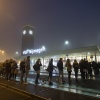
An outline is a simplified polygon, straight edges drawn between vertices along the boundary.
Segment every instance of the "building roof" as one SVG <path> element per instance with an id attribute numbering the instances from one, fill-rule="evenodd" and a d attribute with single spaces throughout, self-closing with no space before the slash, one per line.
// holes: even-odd
<path id="1" fill-rule="evenodd" d="M 94 54 L 99 55 L 100 50 L 99 47 L 100 46 L 88 46 L 90 47 L 85 47 L 70 49 L 64 50 L 60 50 L 48 52 L 46 51 L 42 53 L 38 54 L 34 54 L 30 55 L 32 58 L 36 58 L 47 57 L 54 56 L 59 55 L 57 56 L 62 55 L 66 55 L 64 56 L 69 55 L 73 55 L 71 56 L 76 55 L 88 55 L 86 54 L 90 53 L 90 55 L 96 55 Z M 29 55 L 27 55 L 23 56 L 15 57 L 15 59 L 22 59 L 28 56 Z"/>

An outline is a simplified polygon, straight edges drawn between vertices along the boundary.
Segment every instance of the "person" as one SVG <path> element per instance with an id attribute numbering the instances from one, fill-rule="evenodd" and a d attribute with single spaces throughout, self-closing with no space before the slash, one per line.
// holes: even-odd
<path id="1" fill-rule="evenodd" d="M 14 71 L 14 80 L 15 78 L 15 81 L 18 74 L 18 70 L 19 72 L 17 63 L 18 62 L 14 61 L 15 70 Z"/>
<path id="2" fill-rule="evenodd" d="M 70 60 L 71 59 L 67 59 L 66 64 L 65 62 L 65 67 L 67 67 L 68 77 L 68 82 L 71 82 L 71 78 L 72 66 Z"/>
<path id="3" fill-rule="evenodd" d="M 92 63 L 90 61 L 88 64 L 88 74 L 91 80 L 92 76 L 93 78 L 92 71 Z"/>
<path id="4" fill-rule="evenodd" d="M 83 63 L 83 79 L 88 79 L 88 68 L 89 64 L 87 60 L 87 59 L 84 58 Z"/>
<path id="5" fill-rule="evenodd" d="M 73 63 L 73 66 L 75 74 L 76 81 L 78 82 L 77 76 L 78 78 L 78 73 L 79 65 L 76 59 L 75 59 Z"/>
<path id="6" fill-rule="evenodd" d="M 53 59 L 50 59 L 47 70 L 48 70 L 49 74 L 49 76 L 48 81 L 49 85 L 53 85 L 52 80 L 52 74 L 54 65 L 53 64 Z"/>
<path id="7" fill-rule="evenodd" d="M 14 61 L 12 59 L 11 64 L 11 71 L 9 76 L 9 80 L 11 80 L 11 77 L 14 81 L 14 69 L 15 71 Z"/>
<path id="8" fill-rule="evenodd" d="M 6 60 L 5 69 L 6 74 L 6 78 L 9 82 L 9 78 L 11 71 L 11 65 L 9 61 L 10 60 Z"/>
<path id="9" fill-rule="evenodd" d="M 35 64 L 35 66 L 34 64 L 35 68 L 33 67 L 37 74 L 36 76 L 35 83 L 36 85 L 39 84 L 38 80 L 40 76 L 40 66 L 42 66 L 41 61 L 41 59 L 38 59 Z"/>
<path id="10" fill-rule="evenodd" d="M 64 59 L 60 58 L 57 64 L 58 69 L 59 73 L 58 79 L 58 83 L 60 83 L 60 75 L 62 78 L 61 82 L 63 83 L 64 82 L 63 75 L 63 60 Z"/>
<path id="11" fill-rule="evenodd" d="M 21 83 L 24 82 L 23 80 L 25 72 L 25 59 L 21 61 L 20 64 L 20 73 L 21 71 L 20 81 Z"/>
<path id="12" fill-rule="evenodd" d="M 27 56 L 27 58 L 25 62 L 25 73 L 26 71 L 25 76 L 25 84 L 28 84 L 27 80 L 28 74 L 29 76 L 30 64 L 30 56 Z"/>
<path id="13" fill-rule="evenodd" d="M 97 74 L 97 62 L 96 61 L 92 61 L 92 65 L 94 73 L 94 76 L 98 75 Z"/>
<path id="14" fill-rule="evenodd" d="M 81 74 L 81 79 L 84 79 L 83 68 L 84 70 L 84 60 L 82 58 L 79 63 L 79 66 Z"/>

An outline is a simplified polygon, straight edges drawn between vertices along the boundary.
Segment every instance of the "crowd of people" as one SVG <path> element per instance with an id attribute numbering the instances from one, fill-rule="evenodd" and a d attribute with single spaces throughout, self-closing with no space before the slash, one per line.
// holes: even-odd
<path id="1" fill-rule="evenodd" d="M 94 61 L 90 62 L 89 62 L 85 59 L 81 59 L 79 62 L 75 59 L 73 63 L 71 65 L 71 63 L 70 59 L 67 59 L 65 64 L 64 65 L 63 58 L 59 58 L 58 62 L 57 63 L 56 68 L 57 68 L 59 73 L 57 81 L 59 83 L 64 83 L 66 81 L 64 77 L 64 67 L 65 67 L 68 73 L 68 82 L 71 82 L 71 75 L 73 70 L 74 72 L 76 82 L 78 82 L 78 76 L 80 71 L 81 75 L 81 78 L 84 79 L 88 79 L 89 77 L 91 78 L 95 76 L 99 75 L 100 65 L 99 61 L 98 63 Z M 0 63 L 0 75 L 4 77 L 5 77 L 5 79 L 9 81 L 12 80 L 16 80 L 16 77 L 18 73 L 18 66 L 16 61 L 12 59 L 9 59 L 2 63 Z M 30 56 L 26 56 L 28 57 L 24 59 L 20 62 L 19 69 L 21 74 L 20 75 L 20 82 L 26 84 L 28 84 L 27 79 L 29 74 L 30 68 Z M 52 59 L 50 59 L 50 60 L 47 67 L 46 71 L 48 72 L 48 83 L 49 85 L 53 85 L 52 79 L 53 71 L 55 67 L 53 64 L 54 60 Z M 36 73 L 35 84 L 39 84 L 40 72 L 42 64 L 41 63 L 41 59 L 37 59 L 36 63 L 33 65 L 33 69 L 34 69 Z"/>
<path id="2" fill-rule="evenodd" d="M 4 77 L 6 77 L 4 78 L 8 80 L 8 81 L 12 79 L 15 80 L 16 80 L 16 77 L 18 73 L 18 66 L 16 61 L 12 59 L 8 59 L 10 60 L 6 60 L 5 62 L 0 63 L 0 75 Z"/>

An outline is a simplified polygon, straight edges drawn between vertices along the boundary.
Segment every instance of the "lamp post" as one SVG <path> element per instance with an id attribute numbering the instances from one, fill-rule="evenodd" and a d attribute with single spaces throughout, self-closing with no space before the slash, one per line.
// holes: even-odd
<path id="1" fill-rule="evenodd" d="M 67 51 L 67 47 L 69 43 L 69 41 L 65 41 L 66 49 Z M 66 54 L 67 58 L 68 60 L 68 54 Z"/>

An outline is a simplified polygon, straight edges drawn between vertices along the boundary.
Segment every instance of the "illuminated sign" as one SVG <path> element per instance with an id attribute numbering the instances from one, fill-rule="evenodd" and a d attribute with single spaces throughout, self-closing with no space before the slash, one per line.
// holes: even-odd
<path id="1" fill-rule="evenodd" d="M 42 46 L 42 48 L 33 50 L 34 49 L 28 49 L 24 51 L 23 50 L 23 54 L 29 54 L 40 53 L 46 51 L 46 50 L 45 46 Z"/>

